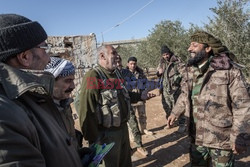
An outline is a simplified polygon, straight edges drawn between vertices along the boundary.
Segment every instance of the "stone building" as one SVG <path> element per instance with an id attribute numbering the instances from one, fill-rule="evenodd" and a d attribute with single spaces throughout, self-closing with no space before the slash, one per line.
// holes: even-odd
<path id="1" fill-rule="evenodd" d="M 51 56 L 56 56 L 64 58 L 71 61 L 75 66 L 76 67 L 75 82 L 76 88 L 72 94 L 73 98 L 79 90 L 83 75 L 95 64 L 96 64 L 98 59 L 97 56 L 96 52 L 97 46 L 96 37 L 94 33 L 89 34 L 91 35 L 82 36 L 84 35 L 70 36 L 49 36 L 47 40 L 47 43 L 51 46 L 50 53 Z"/>

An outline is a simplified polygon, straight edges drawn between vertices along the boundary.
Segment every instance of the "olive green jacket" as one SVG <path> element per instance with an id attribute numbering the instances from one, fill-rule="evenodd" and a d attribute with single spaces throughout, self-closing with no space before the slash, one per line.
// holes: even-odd
<path id="1" fill-rule="evenodd" d="M 92 79 L 94 78 L 98 79 L 102 79 L 101 78 L 96 71 L 97 70 L 92 69 L 86 73 L 83 79 L 83 80 L 79 96 L 79 118 L 81 129 L 85 139 L 89 141 L 91 143 L 95 142 L 102 136 L 101 132 L 102 132 L 104 127 L 98 123 L 97 113 L 95 113 L 99 110 L 97 110 L 101 96 L 100 92 L 101 90 L 102 89 L 91 87 L 96 85 L 95 81 L 93 85 Z M 121 123 L 123 124 L 127 122 L 129 117 L 129 110 L 125 101 L 125 97 L 123 95 L 119 95 L 118 98 L 121 105 L 122 110 L 121 111 Z M 113 80 L 115 90 L 118 86 L 119 87 L 116 82 L 117 77 L 115 73 L 116 72 L 110 72 L 103 68 L 104 67 L 99 66 L 107 77 L 109 79 Z M 140 94 L 132 93 L 134 92 L 129 92 L 131 101 L 136 101 L 140 100 Z"/>

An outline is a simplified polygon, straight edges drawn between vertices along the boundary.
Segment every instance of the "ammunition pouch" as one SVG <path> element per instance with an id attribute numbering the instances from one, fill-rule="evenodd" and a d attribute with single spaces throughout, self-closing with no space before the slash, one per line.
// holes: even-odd
<path id="1" fill-rule="evenodd" d="M 115 127 L 119 127 L 121 124 L 121 114 L 118 99 L 117 94 L 117 90 L 111 89 L 106 89 L 108 90 L 103 90 L 101 93 L 101 98 L 100 103 L 98 107 L 97 117 L 98 119 L 98 123 L 107 128 L 114 126 Z"/>
<path id="2" fill-rule="evenodd" d="M 123 89 L 102 89 L 100 93 L 101 95 L 98 106 L 97 105 L 97 110 L 96 114 L 98 119 L 98 124 L 99 124 L 106 128 L 115 127 L 120 127 L 122 122 L 125 122 L 124 121 L 124 117 L 122 121 L 121 112 L 121 107 L 120 103 L 118 99 L 118 94 L 123 94 L 125 100 L 128 106 L 128 111 L 131 111 L 130 110 L 130 100 L 128 92 L 123 84 L 121 84 L 122 88 Z M 104 73 L 97 67 L 98 68 L 93 68 L 96 70 L 103 81 L 103 82 L 105 86 L 105 82 L 107 79 Z M 122 79 L 120 74 L 116 72 L 118 79 Z M 127 121 L 129 117 L 129 112 L 128 113 L 128 117 L 126 118 L 125 119 Z"/>

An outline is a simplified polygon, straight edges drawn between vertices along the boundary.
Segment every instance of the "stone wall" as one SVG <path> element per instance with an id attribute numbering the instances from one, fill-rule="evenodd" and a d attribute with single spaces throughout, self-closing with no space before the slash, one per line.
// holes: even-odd
<path id="1" fill-rule="evenodd" d="M 50 55 L 52 56 L 56 56 L 64 58 L 71 61 L 75 66 L 76 67 L 75 82 L 76 87 L 72 95 L 74 98 L 79 89 L 84 75 L 93 65 L 97 63 L 97 58 L 96 49 L 97 47 L 96 38 L 95 34 L 91 34 L 87 36 L 49 36 L 47 40 L 47 43 L 51 46 Z"/>

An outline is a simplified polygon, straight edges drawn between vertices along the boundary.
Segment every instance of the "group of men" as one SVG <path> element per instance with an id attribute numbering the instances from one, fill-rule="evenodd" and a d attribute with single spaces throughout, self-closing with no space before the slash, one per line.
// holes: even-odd
<path id="1" fill-rule="evenodd" d="M 75 69 L 71 62 L 60 58 L 51 58 L 46 52 L 47 46 L 45 42 L 47 35 L 42 26 L 37 22 L 16 14 L 0 14 L 0 136 L 0 166 L 23 166 L 74 167 L 83 166 L 82 157 L 79 153 L 81 141 L 77 141 L 77 137 L 72 117 L 70 93 L 74 88 L 74 77 Z M 172 126 L 174 121 L 185 116 L 184 122 L 191 138 L 190 155 L 192 166 L 208 166 L 211 161 L 214 166 L 234 166 L 234 155 L 246 151 L 246 138 L 249 134 L 250 125 L 250 99 L 245 80 L 238 65 L 231 58 L 232 53 L 216 38 L 205 32 L 198 32 L 191 36 L 191 43 L 189 49 L 191 56 L 185 66 L 165 45 L 162 50 L 165 65 L 159 66 L 159 74 L 163 80 L 163 91 L 165 97 L 170 99 L 165 105 L 168 127 Z M 103 45 L 98 48 L 98 65 L 86 73 L 84 76 L 79 95 L 79 118 L 82 132 L 85 139 L 91 144 L 96 143 L 103 144 L 115 143 L 112 149 L 108 152 L 100 166 L 115 167 L 132 167 L 128 128 L 127 124 L 133 110 L 139 109 L 142 114 L 141 127 L 142 133 L 151 133 L 146 129 L 145 104 L 146 100 L 156 95 L 148 93 L 148 89 L 142 90 L 137 88 L 129 91 L 125 78 L 130 70 L 131 75 L 140 77 L 140 70 L 136 72 L 135 64 L 137 60 L 134 56 L 129 59 L 127 72 L 117 68 L 118 52 L 110 45 Z M 138 147 L 143 147 L 140 142 Z"/>

